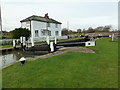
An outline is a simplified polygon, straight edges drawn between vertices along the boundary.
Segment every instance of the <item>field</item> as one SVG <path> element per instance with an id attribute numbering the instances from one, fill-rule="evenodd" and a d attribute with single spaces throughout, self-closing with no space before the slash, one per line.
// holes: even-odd
<path id="1" fill-rule="evenodd" d="M 3 88 L 118 88 L 118 43 L 116 42 L 112 42 L 110 38 L 104 38 L 102 39 L 98 39 L 95 47 L 88 47 L 86 48 L 90 48 L 96 52 L 97 53 L 88 53 L 72 52 L 68 52 L 60 55 L 47 58 L 43 59 L 39 59 L 32 61 L 27 61 L 25 66 L 20 66 L 20 63 L 16 63 L 13 65 L 3 69 L 2 71 L 3 77 Z"/>

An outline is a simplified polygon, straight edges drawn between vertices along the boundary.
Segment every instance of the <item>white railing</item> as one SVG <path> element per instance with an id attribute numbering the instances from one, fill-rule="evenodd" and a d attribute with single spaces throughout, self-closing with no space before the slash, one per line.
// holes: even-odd
<path id="1" fill-rule="evenodd" d="M 13 40 L 15 40 L 19 41 L 19 39 L 1 39 L 0 41 L 0 45 L 12 45 L 13 44 Z"/>
<path id="2" fill-rule="evenodd" d="M 46 41 L 47 36 L 42 36 L 40 37 L 36 37 L 34 38 L 34 42 L 37 42 Z M 65 36 L 56 36 L 56 39 L 67 39 L 69 37 Z M 50 41 L 51 40 L 55 40 L 55 37 L 53 36 L 49 36 Z"/>

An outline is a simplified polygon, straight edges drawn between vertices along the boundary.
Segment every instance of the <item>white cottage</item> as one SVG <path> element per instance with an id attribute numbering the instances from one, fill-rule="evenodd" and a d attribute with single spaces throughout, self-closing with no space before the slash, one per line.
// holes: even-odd
<path id="1" fill-rule="evenodd" d="M 21 23 L 21 27 L 24 28 L 28 28 L 31 32 L 31 39 L 35 41 L 45 41 L 47 36 L 49 36 L 51 40 L 52 39 L 55 37 L 58 39 L 64 38 L 61 36 L 61 25 L 62 23 L 55 20 L 51 18 L 50 19 L 47 12 L 44 17 L 40 16 L 38 16 L 34 15 L 20 21 Z"/>

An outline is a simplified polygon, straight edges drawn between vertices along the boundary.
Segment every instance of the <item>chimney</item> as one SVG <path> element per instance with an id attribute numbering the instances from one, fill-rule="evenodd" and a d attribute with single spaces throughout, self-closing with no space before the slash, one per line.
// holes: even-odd
<path id="1" fill-rule="evenodd" d="M 48 13 L 46 13 L 44 17 L 47 18 L 49 18 Z"/>

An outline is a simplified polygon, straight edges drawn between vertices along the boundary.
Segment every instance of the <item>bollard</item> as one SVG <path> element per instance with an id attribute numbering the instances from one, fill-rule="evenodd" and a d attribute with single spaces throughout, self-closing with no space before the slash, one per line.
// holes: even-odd
<path id="1" fill-rule="evenodd" d="M 23 57 L 21 57 L 19 61 L 20 61 L 22 66 L 23 65 L 25 64 L 25 60 L 27 60 Z"/>

